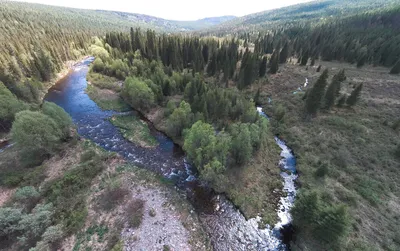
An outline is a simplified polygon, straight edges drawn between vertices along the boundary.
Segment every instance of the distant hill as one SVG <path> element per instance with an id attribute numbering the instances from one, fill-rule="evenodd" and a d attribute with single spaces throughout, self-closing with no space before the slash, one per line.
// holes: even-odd
<path id="1" fill-rule="evenodd" d="M 388 7 L 392 7 L 400 4 L 400 0 L 318 0 L 310 2 L 272 10 L 265 11 L 248 15 L 228 21 L 224 23 L 206 29 L 206 32 L 213 32 L 230 33 L 233 31 L 244 31 L 257 30 L 261 28 L 272 28 L 284 24 L 297 24 L 300 22 L 319 22 L 331 18 L 341 18 L 358 14 L 361 12 L 370 11 L 374 11 Z"/>
<path id="2" fill-rule="evenodd" d="M 204 29 L 234 19 L 234 16 L 211 17 L 193 21 L 182 21 L 168 20 L 152 16 L 142 14 L 101 10 L 87 10 L 38 4 L 6 1 L 0 0 L 0 14 L 11 13 L 13 14 L 23 12 L 27 15 L 33 16 L 38 19 L 32 22 L 40 22 L 48 19 L 55 20 L 62 26 L 68 26 L 77 22 L 81 28 L 85 27 L 92 32 L 100 30 L 103 32 L 113 30 L 126 30 L 132 27 L 140 27 L 144 29 L 150 28 L 160 32 L 172 32 L 191 31 L 199 29 Z"/>
<path id="3" fill-rule="evenodd" d="M 161 31 L 173 32 L 180 31 L 191 31 L 195 30 L 208 28 L 214 25 L 217 25 L 222 23 L 237 18 L 234 16 L 229 16 L 213 17 L 201 19 L 194 21 L 181 21 L 169 20 L 147 15 L 134 13 L 120 12 L 114 11 L 96 10 L 96 12 L 110 17 L 110 19 L 118 18 L 123 22 L 127 22 L 132 24 L 147 27 L 151 27 L 154 29 Z"/>
<path id="4" fill-rule="evenodd" d="M 236 18 L 235 16 L 222 16 L 220 17 L 212 17 L 201 19 L 194 21 L 171 21 L 179 26 L 182 27 L 187 30 L 195 30 L 207 28 L 232 20 Z"/>

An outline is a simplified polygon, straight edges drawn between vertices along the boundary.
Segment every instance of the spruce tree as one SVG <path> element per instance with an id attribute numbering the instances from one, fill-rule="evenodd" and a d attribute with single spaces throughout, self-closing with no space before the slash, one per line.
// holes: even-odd
<path id="1" fill-rule="evenodd" d="M 339 82 L 338 83 L 337 87 L 335 91 L 336 91 L 335 96 L 338 97 L 340 96 L 341 84 L 341 83 L 347 79 L 347 77 L 345 75 L 345 70 L 343 69 L 332 78 L 337 78 L 335 79 Z"/>
<path id="2" fill-rule="evenodd" d="M 325 92 L 325 88 L 327 84 L 328 72 L 327 68 L 321 75 L 313 87 L 309 92 L 306 99 L 306 112 L 312 115 L 315 115 L 321 106 L 322 98 L 323 97 Z"/>
<path id="3" fill-rule="evenodd" d="M 259 75 L 261 78 L 265 76 L 267 68 L 267 58 L 265 57 L 263 57 L 261 62 L 260 64 Z"/>
<path id="4" fill-rule="evenodd" d="M 280 51 L 279 59 L 279 63 L 282 64 L 286 63 L 288 57 L 289 51 L 288 43 L 287 41 L 284 45 L 284 46 L 281 52 Z"/>
<path id="5" fill-rule="evenodd" d="M 338 99 L 337 106 L 339 107 L 343 107 L 344 103 L 345 104 L 347 97 L 347 95 L 343 94 L 345 95 L 343 95 Z"/>
<path id="6" fill-rule="evenodd" d="M 279 68 L 279 55 L 277 50 L 275 50 L 271 57 L 270 62 L 270 68 L 269 73 L 274 74 L 276 74 Z"/>
<path id="7" fill-rule="evenodd" d="M 397 62 L 393 67 L 390 72 L 390 74 L 399 74 L 400 72 L 400 60 L 397 61 Z"/>
<path id="8" fill-rule="evenodd" d="M 363 85 L 364 84 L 359 84 L 352 92 L 350 96 L 347 98 L 346 103 L 349 106 L 354 106 L 359 99 Z"/>
<path id="9" fill-rule="evenodd" d="M 309 58 L 309 53 L 307 49 L 303 54 L 301 60 L 301 64 L 302 66 L 306 66 Z"/>
<path id="10" fill-rule="evenodd" d="M 211 76 L 215 75 L 217 66 L 217 57 L 216 53 L 213 53 L 207 67 L 207 73 L 210 77 Z"/>
<path id="11" fill-rule="evenodd" d="M 334 77 L 332 80 L 331 84 L 329 85 L 325 94 L 324 101 L 324 108 L 328 110 L 335 104 L 335 101 L 337 90 L 341 89 L 340 88 L 340 80 L 339 82 L 338 78 Z"/>

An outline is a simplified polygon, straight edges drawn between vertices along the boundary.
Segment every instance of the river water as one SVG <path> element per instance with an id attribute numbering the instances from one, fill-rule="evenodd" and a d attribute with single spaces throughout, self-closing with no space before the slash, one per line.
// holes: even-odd
<path id="1" fill-rule="evenodd" d="M 107 120 L 112 116 L 119 113 L 112 111 L 103 111 L 93 102 L 85 92 L 87 85 L 86 77 L 88 70 L 88 66 L 95 58 L 88 58 L 75 65 L 71 73 L 49 90 L 45 97 L 46 101 L 53 102 L 62 107 L 72 118 L 77 127 L 78 133 L 83 137 L 91 140 L 106 150 L 116 152 L 135 165 L 152 170 L 174 181 L 178 187 L 186 192 L 188 198 L 192 203 L 210 237 L 214 250 L 220 251 L 235 250 L 287 250 L 286 237 L 281 235 L 290 223 L 291 219 L 289 211 L 293 203 L 296 192 L 294 182 L 296 178 L 295 159 L 292 153 L 283 141 L 276 139 L 277 144 L 282 148 L 280 167 L 281 165 L 284 190 L 287 195 L 281 198 L 278 213 L 280 221 L 272 228 L 268 226 L 264 229 L 258 229 L 258 219 L 246 219 L 240 212 L 225 196 L 216 194 L 213 190 L 203 184 L 197 178 L 196 171 L 186 161 L 182 150 L 163 134 L 157 131 L 150 125 L 150 130 L 159 143 L 158 147 L 150 149 L 137 146 L 123 138 L 118 129 Z M 262 116 L 262 110 L 258 109 Z"/>

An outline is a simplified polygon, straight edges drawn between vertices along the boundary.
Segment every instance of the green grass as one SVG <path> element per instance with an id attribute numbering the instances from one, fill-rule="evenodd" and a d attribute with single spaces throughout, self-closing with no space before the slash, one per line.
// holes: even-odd
<path id="1" fill-rule="evenodd" d="M 265 90 L 266 94 L 275 95 L 271 105 L 265 105 L 264 110 L 274 118 L 274 111 L 278 104 L 284 105 L 286 112 L 284 124 L 270 123 L 276 126 L 275 131 L 279 132 L 296 154 L 301 190 L 308 191 L 318 191 L 325 206 L 333 206 L 344 204 L 348 209 L 352 224 L 348 236 L 343 237 L 340 248 L 344 250 L 362 250 L 366 246 L 371 250 L 399 250 L 400 244 L 397 240 L 399 233 L 398 227 L 400 220 L 397 209 L 400 193 L 399 185 L 400 169 L 395 154 L 399 133 L 392 127 L 399 115 L 399 104 L 390 104 L 388 100 L 399 100 L 398 92 L 392 91 L 389 87 L 396 88 L 389 74 L 377 74 L 367 69 L 352 69 L 349 65 L 333 63 L 326 63 L 330 71 L 330 77 L 342 67 L 346 67 L 346 73 L 348 80 L 342 85 L 345 93 L 349 82 L 363 81 L 365 87 L 362 92 L 362 100 L 353 108 L 335 108 L 330 112 L 320 112 L 317 117 L 310 119 L 304 118 L 304 102 L 299 95 L 294 95 L 290 92 L 283 92 L 282 89 L 296 89 L 298 84 L 293 84 L 277 77 Z M 316 250 L 321 250 L 328 247 L 327 243 L 316 242 L 317 238 L 304 230 L 297 232 L 296 245 L 299 249 Z M 282 71 L 282 76 L 290 76 L 295 79 L 292 83 L 299 83 L 306 77 L 316 79 L 319 75 L 312 72 L 307 72 L 296 66 L 286 66 Z M 377 82 L 386 84 L 377 85 Z"/>
<path id="2" fill-rule="evenodd" d="M 246 218 L 253 218 L 257 216 L 261 216 L 263 222 L 260 226 L 267 224 L 273 225 L 278 221 L 276 211 L 279 197 L 278 194 L 273 192 L 275 190 L 281 190 L 282 186 L 282 181 L 280 175 L 280 169 L 276 166 L 280 159 L 280 151 L 271 133 L 264 144 L 246 165 L 239 167 L 235 167 L 226 172 L 224 176 L 217 184 L 216 190 L 220 192 L 225 192 L 235 205 L 238 206 Z"/>
<path id="3" fill-rule="evenodd" d="M 112 110 L 120 112 L 128 111 L 131 110 L 130 106 L 116 93 L 114 91 L 108 90 L 99 89 L 98 87 L 92 85 L 88 85 L 86 91 L 88 95 L 101 109 L 106 110 Z"/>
<path id="4" fill-rule="evenodd" d="M 113 124 L 119 128 L 124 137 L 133 143 L 146 148 L 150 147 L 154 147 L 158 145 L 157 141 L 153 135 L 152 136 L 150 130 L 147 125 L 147 124 L 136 117 L 131 115 L 127 115 L 125 116 L 113 116 L 110 120 Z"/>
<path id="5" fill-rule="evenodd" d="M 87 74 L 87 78 L 90 83 L 95 86 L 101 89 L 106 89 L 113 90 L 117 92 L 118 92 L 122 89 L 120 84 L 119 86 L 118 82 L 119 84 L 121 81 L 113 77 L 111 77 L 98 73 L 96 73 L 92 71 L 91 71 Z"/>

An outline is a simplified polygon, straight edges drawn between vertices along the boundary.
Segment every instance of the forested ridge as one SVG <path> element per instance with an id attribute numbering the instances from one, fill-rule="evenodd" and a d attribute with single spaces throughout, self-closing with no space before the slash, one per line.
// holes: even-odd
<path id="1" fill-rule="evenodd" d="M 400 71 L 400 8 L 395 1 L 345 1 L 342 11 L 338 1 L 319 1 L 278 10 L 276 15 L 258 14 L 255 19 L 245 19 L 239 30 L 209 30 L 204 33 L 169 34 L 132 26 L 118 18 L 112 18 L 106 13 L 35 5 L 31 10 L 19 3 L 1 2 L 0 11 L 1 18 L 0 77 L 0 131 L 11 134 L 15 150 L 0 163 L 22 169 L 33 168 L 26 174 L 5 170 L 0 181 L 3 186 L 12 187 L 21 186 L 10 204 L 0 209 L 0 222 L 5 230 L 0 235 L 0 242 L 24 248 L 57 247 L 61 238 L 79 232 L 87 216 L 85 190 L 96 176 L 101 173 L 112 156 L 91 147 L 86 148 L 73 170 L 50 182 L 37 193 L 42 162 L 61 153 L 67 144 L 77 146 L 71 119 L 60 107 L 40 100 L 43 84 L 61 70 L 66 61 L 92 55 L 95 59 L 90 68 L 88 94 L 101 107 L 132 108 L 140 112 L 182 147 L 191 163 L 198 169 L 200 178 L 217 191 L 225 193 L 247 217 L 261 216 L 263 223 L 276 223 L 276 191 L 282 187 L 277 166 L 279 155 L 273 140 L 274 133 L 289 141 L 298 156 L 299 194 L 292 212 L 297 239 L 292 240 L 294 250 L 399 250 L 398 186 L 399 130 L 398 75 Z M 262 106 L 271 117 L 270 121 L 256 113 L 256 106 Z M 118 184 L 107 186 L 111 194 Z M 266 24 L 262 24 L 265 16 L 270 18 Z M 123 126 L 123 119 L 113 122 Z M 367 11 L 372 5 L 379 9 Z M 107 101 L 108 96 L 118 97 Z"/>
<path id="2" fill-rule="evenodd" d="M 277 9 L 270 10 L 252 14 L 237 18 L 208 29 L 205 29 L 201 32 L 220 35 L 226 34 L 248 32 L 256 32 L 264 30 L 278 29 L 278 28 L 292 25 L 305 24 L 312 24 L 328 22 L 338 18 L 345 18 L 365 12 L 376 11 L 394 7 L 399 4 L 399 0 L 319 0 L 317 1 L 311 1 L 307 3 L 303 3 Z"/>

